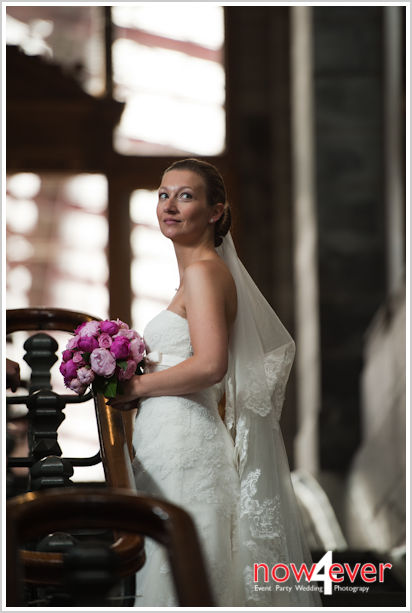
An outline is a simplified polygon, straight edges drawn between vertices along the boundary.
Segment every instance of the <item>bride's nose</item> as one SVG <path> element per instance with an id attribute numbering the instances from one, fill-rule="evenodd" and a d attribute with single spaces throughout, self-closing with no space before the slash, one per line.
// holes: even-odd
<path id="1" fill-rule="evenodd" d="M 166 212 L 177 212 L 177 209 L 176 202 L 174 197 L 170 197 L 167 201 L 165 205 L 163 210 Z"/>

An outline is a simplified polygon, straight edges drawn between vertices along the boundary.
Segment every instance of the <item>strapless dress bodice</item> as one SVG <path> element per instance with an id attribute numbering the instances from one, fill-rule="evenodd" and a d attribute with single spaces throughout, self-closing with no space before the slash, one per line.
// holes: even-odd
<path id="1" fill-rule="evenodd" d="M 188 323 L 187 319 L 172 311 L 164 309 L 148 323 L 144 330 L 144 337 L 147 350 L 147 354 L 145 372 L 148 373 L 157 371 L 174 366 L 193 355 Z M 219 402 L 223 394 L 225 386 L 225 378 L 221 381 L 197 394 L 202 396 L 204 401 L 208 395 L 213 403 Z"/>
<path id="2" fill-rule="evenodd" d="M 187 319 L 170 310 L 165 309 L 152 319 L 147 325 L 144 330 L 144 337 L 148 353 L 157 352 L 179 356 L 186 359 L 193 354 L 189 332 L 189 328 Z"/>

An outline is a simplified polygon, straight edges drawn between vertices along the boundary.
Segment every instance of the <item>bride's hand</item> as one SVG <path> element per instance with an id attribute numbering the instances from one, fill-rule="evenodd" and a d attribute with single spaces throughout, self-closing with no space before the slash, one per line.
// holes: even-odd
<path id="1" fill-rule="evenodd" d="M 133 396 L 123 395 L 119 395 L 111 399 L 105 403 L 114 408 L 126 411 L 132 410 L 138 407 L 139 398 Z"/>
<path id="2" fill-rule="evenodd" d="M 107 404 L 114 408 L 127 411 L 135 409 L 138 405 L 139 399 L 138 393 L 136 393 L 136 385 L 138 377 L 137 375 L 130 380 L 125 383 L 124 388 L 124 394 L 120 394 L 115 397 L 107 401 Z"/>

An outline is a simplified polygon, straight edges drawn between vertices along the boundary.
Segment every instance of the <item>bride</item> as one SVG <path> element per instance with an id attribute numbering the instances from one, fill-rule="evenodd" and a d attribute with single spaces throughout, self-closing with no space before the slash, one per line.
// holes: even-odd
<path id="1" fill-rule="evenodd" d="M 145 326 L 144 336 L 149 352 L 145 374 L 134 378 L 129 382 L 126 394 L 111 401 L 112 406 L 128 410 L 138 398 L 138 411 L 135 423 L 133 441 L 136 452 L 134 468 L 138 490 L 153 496 L 159 496 L 185 509 L 194 521 L 201 542 L 216 606 L 321 606 L 316 590 L 300 590 L 292 579 L 282 582 L 272 579 L 270 572 L 276 564 L 312 564 L 302 535 L 279 423 L 285 388 L 294 355 L 293 341 L 238 259 L 229 231 L 231 218 L 222 177 L 213 165 L 196 159 L 174 162 L 164 173 L 159 190 L 157 214 L 161 232 L 174 243 L 181 283 L 171 303 Z M 170 570 L 162 547 L 147 538 L 147 563 L 136 576 L 136 606 L 177 606 Z M 225 400 L 224 421 L 219 412 L 219 401 Z M 264 564 L 269 568 L 269 576 L 264 578 Z"/>

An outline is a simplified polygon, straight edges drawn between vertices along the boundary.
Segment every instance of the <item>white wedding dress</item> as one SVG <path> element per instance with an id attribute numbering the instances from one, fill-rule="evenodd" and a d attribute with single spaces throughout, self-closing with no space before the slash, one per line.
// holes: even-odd
<path id="1" fill-rule="evenodd" d="M 135 423 L 133 444 L 137 454 L 133 464 L 138 491 L 162 498 L 179 506 L 189 512 L 196 526 L 203 551 L 216 606 L 321 606 L 318 594 L 293 589 L 277 591 L 273 582 L 269 584 L 259 583 L 267 589 L 257 590 L 253 581 L 250 561 L 274 563 L 294 561 L 298 566 L 302 561 L 309 561 L 308 553 L 300 537 L 296 504 L 289 488 L 279 481 L 279 491 L 276 497 L 262 505 L 253 497 L 260 474 L 259 468 L 251 471 L 242 482 L 239 477 L 238 462 L 233 439 L 218 412 L 218 403 L 225 389 L 225 380 L 200 392 L 179 396 L 154 397 L 141 399 Z M 160 312 L 145 328 L 144 335 L 151 362 L 150 371 L 171 367 L 192 355 L 192 350 L 187 319 L 167 309 Z M 135 606 L 142 607 L 155 606 L 159 607 L 178 606 L 174 591 L 171 573 L 163 547 L 146 538 L 147 562 L 136 575 L 136 593 Z M 273 428 L 274 444 L 279 445 L 281 462 L 286 462 L 280 429 Z M 274 466 L 273 474 L 288 474 L 288 467 L 282 466 L 282 473 Z M 250 529 L 245 533 L 245 520 L 250 518 Z M 268 544 L 266 550 L 260 546 L 260 541 Z"/>

